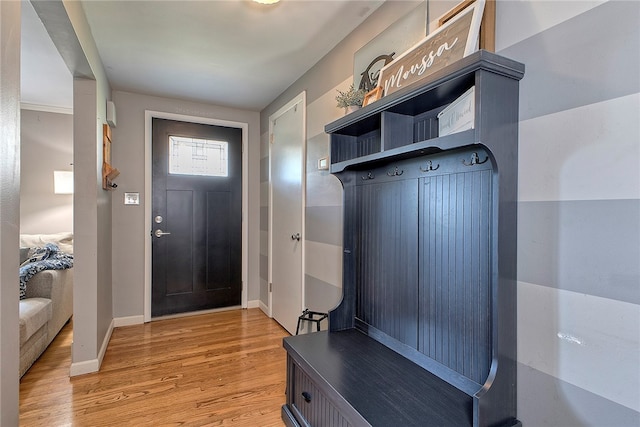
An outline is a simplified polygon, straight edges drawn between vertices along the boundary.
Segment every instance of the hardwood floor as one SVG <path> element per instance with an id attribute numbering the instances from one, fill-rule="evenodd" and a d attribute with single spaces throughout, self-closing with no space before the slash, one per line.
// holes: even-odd
<path id="1" fill-rule="evenodd" d="M 257 309 L 231 311 L 151 322 L 147 324 L 116 328 L 113 333 L 100 372 L 69 378 L 70 348 L 72 337 L 71 325 L 67 325 L 32 368 L 22 378 L 20 386 L 20 426 L 27 426 L 253 426 L 283 426 L 280 416 L 280 409 L 285 400 L 286 354 L 282 347 L 282 338 L 289 335 L 284 329 Z"/>

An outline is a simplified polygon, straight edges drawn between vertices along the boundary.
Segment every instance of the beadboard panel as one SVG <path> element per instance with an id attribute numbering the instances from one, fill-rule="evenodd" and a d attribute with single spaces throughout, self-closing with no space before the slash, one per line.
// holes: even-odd
<path id="1" fill-rule="evenodd" d="M 613 427 L 636 426 L 640 425 L 640 413 L 603 397 L 588 391 L 526 365 L 518 363 L 518 416 L 525 426 L 546 426 L 571 427 L 575 426 L 594 427 L 601 427 L 606 426 Z"/>
<path id="2" fill-rule="evenodd" d="M 420 324 L 425 326 L 419 332 L 419 351 L 479 384 L 483 384 L 488 375 L 492 356 L 490 343 L 492 326 L 490 322 L 480 323 L 477 319 L 491 319 L 491 277 L 492 173 L 491 169 L 442 175 L 421 180 L 421 200 L 420 261 L 422 265 L 420 277 L 419 302 Z"/>
<path id="3" fill-rule="evenodd" d="M 640 157 L 640 122 L 640 95 L 635 94 L 613 99 L 523 121 L 519 125 L 520 138 L 519 153 L 519 201 L 636 199 L 640 198 L 640 169 L 637 164 Z M 579 123 L 579 126 L 568 126 L 569 123 Z M 593 173 L 597 170 L 604 173 Z"/>
<path id="4" fill-rule="evenodd" d="M 537 285 L 519 281 L 518 286 L 518 361 L 526 365 L 625 406 L 635 411 L 640 411 L 640 388 L 638 383 L 640 376 L 640 306 L 615 300 Z"/>
<path id="5" fill-rule="evenodd" d="M 525 282 L 632 303 L 640 305 L 640 200 L 595 200 L 597 201 L 520 202 L 518 206 L 518 279 Z"/>
<path id="6" fill-rule="evenodd" d="M 354 222 L 358 228 L 354 232 L 358 237 L 355 247 L 359 248 L 356 252 L 358 257 L 355 262 L 356 296 L 355 316 L 362 321 L 414 349 L 418 349 L 419 298 L 417 268 L 405 268 L 405 264 L 411 266 L 417 266 L 419 261 L 418 252 L 418 182 L 414 180 L 397 180 L 399 181 L 375 183 L 356 187 L 355 205 L 357 218 Z M 405 316 L 397 316 L 401 306 Z M 398 209 L 399 205 L 408 208 Z"/>

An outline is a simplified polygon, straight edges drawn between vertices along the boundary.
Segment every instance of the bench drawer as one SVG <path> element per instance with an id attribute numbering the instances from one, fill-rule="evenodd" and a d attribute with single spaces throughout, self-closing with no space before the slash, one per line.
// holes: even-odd
<path id="1" fill-rule="evenodd" d="M 289 373 L 288 379 L 287 400 L 289 410 L 297 420 L 301 426 L 321 427 L 354 427 L 340 412 L 336 406 L 321 390 L 318 386 L 303 370 L 303 369 L 289 357 L 288 365 Z"/>

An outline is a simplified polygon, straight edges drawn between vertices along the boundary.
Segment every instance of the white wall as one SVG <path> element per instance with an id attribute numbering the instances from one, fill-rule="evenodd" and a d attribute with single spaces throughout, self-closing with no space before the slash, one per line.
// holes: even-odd
<path id="1" fill-rule="evenodd" d="M 53 171 L 72 171 L 73 155 L 73 115 L 21 109 L 21 174 L 20 197 L 20 233 L 25 234 L 53 233 L 73 231 L 73 195 L 61 194 L 54 194 Z"/>
<path id="2" fill-rule="evenodd" d="M 145 204 L 145 110 L 246 123 L 249 125 L 248 152 L 249 171 L 248 169 L 249 204 L 247 216 L 249 224 L 248 241 L 249 260 L 248 271 L 248 301 L 258 300 L 259 211 L 259 113 L 251 111 L 228 108 L 219 106 L 118 91 L 113 91 L 113 100 L 116 107 L 117 127 L 113 129 L 112 163 L 121 173 L 117 180 L 118 188 L 112 192 L 113 198 L 112 214 L 113 218 L 113 276 L 114 290 L 113 297 L 114 317 L 142 316 L 144 312 L 144 276 L 145 270 L 144 245 L 150 230 L 145 230 Z M 124 192 L 135 192 L 140 193 L 141 204 L 137 206 L 124 205 Z"/>
<path id="3" fill-rule="evenodd" d="M 0 3 L 0 426 L 17 426 L 19 417 L 18 393 L 19 387 L 18 368 L 19 364 L 18 289 L 18 274 L 19 256 L 18 252 L 19 238 L 20 147 L 20 112 L 19 108 L 20 92 L 20 10 L 21 6 L 20 2 L 1 2 Z"/>
<path id="4" fill-rule="evenodd" d="M 527 69 L 520 85 L 518 277 L 518 415 L 525 426 L 640 426 L 640 201 L 640 123 L 640 26 L 640 3 L 631 1 L 523 1 L 498 0 L 496 16 L 496 52 L 524 63 Z M 261 301 L 267 305 L 267 265 L 268 117 L 296 94 L 307 89 L 307 246 L 306 305 L 330 310 L 335 291 L 341 292 L 341 187 L 331 175 L 314 169 L 316 159 L 328 154 L 328 139 L 322 127 L 342 114 L 334 104 L 335 88 L 344 89 L 352 80 L 352 60 L 354 52 L 402 15 L 403 2 L 387 2 L 322 60 L 261 113 L 262 146 L 261 241 Z M 454 3 L 430 1 L 432 20 Z"/>

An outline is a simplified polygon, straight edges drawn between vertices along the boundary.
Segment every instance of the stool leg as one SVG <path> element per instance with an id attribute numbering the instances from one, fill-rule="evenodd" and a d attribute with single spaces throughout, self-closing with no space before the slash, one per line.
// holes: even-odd
<path id="1" fill-rule="evenodd" d="M 299 331 L 300 324 L 301 320 L 301 318 L 298 318 L 296 330 L 296 334 L 294 335 L 298 335 Z"/>
<path id="2" fill-rule="evenodd" d="M 320 320 L 319 320 L 316 322 L 317 326 L 317 331 L 319 332 L 321 328 L 320 324 Z"/>

